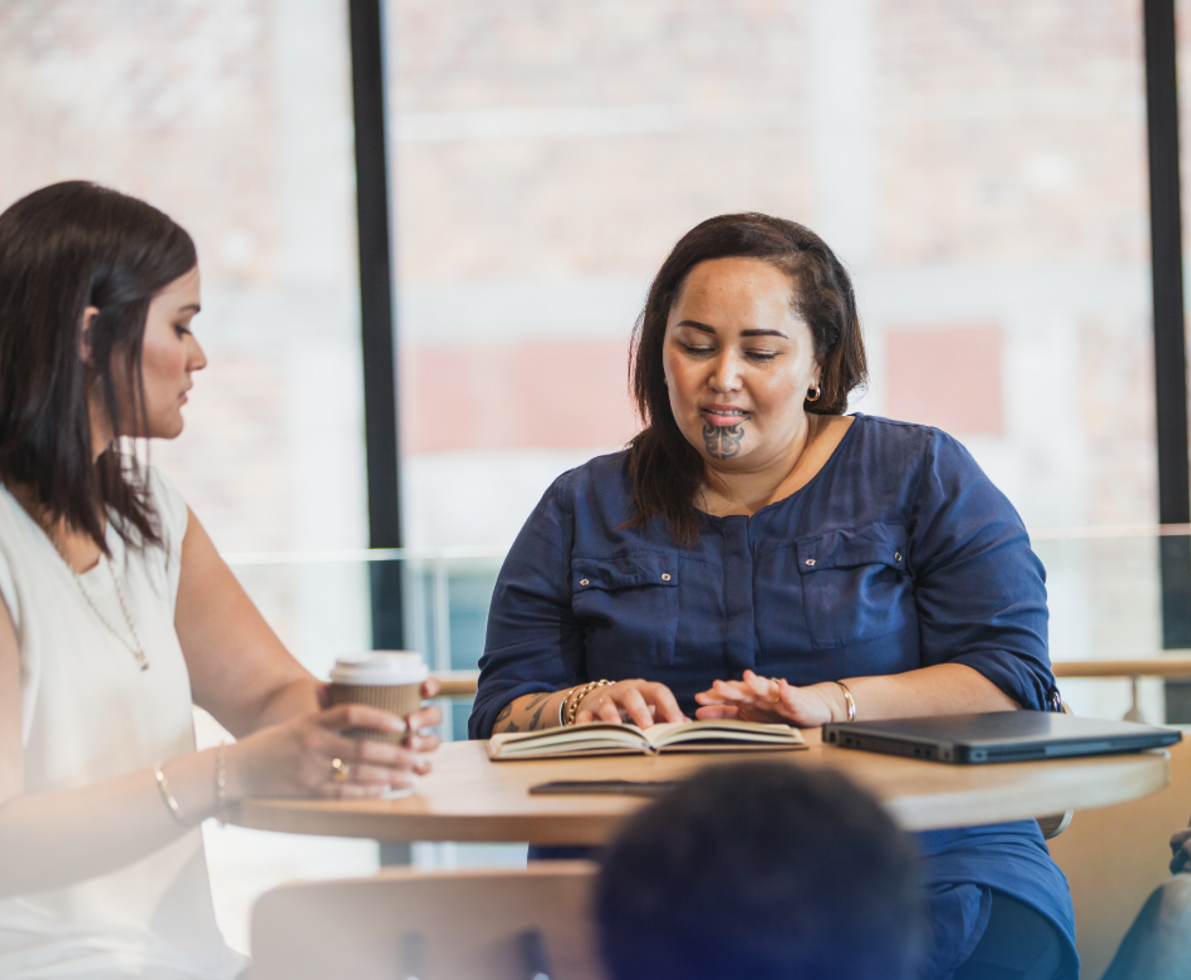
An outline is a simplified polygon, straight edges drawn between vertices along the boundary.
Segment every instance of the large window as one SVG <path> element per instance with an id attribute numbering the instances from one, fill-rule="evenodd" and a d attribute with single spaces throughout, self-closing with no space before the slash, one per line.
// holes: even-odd
<path id="1" fill-rule="evenodd" d="M 1050 572 L 1054 655 L 1062 660 L 1121 655 L 1160 648 L 1156 548 L 1147 538 L 1072 539 L 1056 528 L 1150 524 L 1156 519 L 1142 43 L 1139 2 L 872 0 L 770 3 L 613 0 L 595 4 L 485 3 L 474 0 L 389 0 L 390 105 L 395 183 L 407 527 L 418 545 L 506 545 L 549 481 L 569 465 L 621 445 L 635 428 L 626 390 L 627 342 L 651 276 L 677 237 L 703 217 L 752 208 L 798 219 L 825 235 L 854 273 L 871 357 L 872 381 L 853 408 L 941 426 L 961 439 L 1023 514 Z M 1120 714 L 1124 687 L 1073 685 L 1089 708 Z"/>
<path id="2" fill-rule="evenodd" d="M 172 214 L 196 239 L 203 279 L 203 310 L 193 325 L 211 363 L 195 380 L 182 438 L 152 447 L 150 460 L 170 474 L 225 554 L 366 547 L 355 243 L 350 83 L 345 5 L 317 0 L 210 0 L 146 4 L 124 0 L 0 1 L 0 209 L 37 187 L 62 179 L 87 178 L 143 198 Z M 338 652 L 369 647 L 367 578 L 363 567 L 236 566 L 251 593 L 291 648 L 317 672 Z M 232 944 L 246 946 L 248 901 L 263 888 L 285 878 L 363 873 L 376 866 L 376 847 L 364 841 L 308 842 L 229 829 L 208 835 L 220 919 Z M 218 737 L 209 720 L 200 716 L 200 740 Z"/>
<path id="3" fill-rule="evenodd" d="M 227 553 L 366 547 L 354 217 L 352 137 L 346 10 L 320 0 L 235 0 L 150 4 L 113 0 L 59 0 L 48 3 L 0 3 L 0 207 L 55 179 L 87 178 L 141 197 L 172 214 L 196 239 L 203 279 L 203 310 L 194 325 L 210 363 L 197 377 L 182 438 L 152 446 L 151 460 L 171 474 L 219 547 Z M 259 582 L 254 594 L 298 655 L 314 657 L 330 630 L 306 583 L 293 570 Z M 330 584 L 336 601 L 336 634 L 345 648 L 368 645 L 366 590 L 340 575 Z"/>
<path id="4" fill-rule="evenodd" d="M 761 210 L 796 219 L 821 232 L 853 271 L 869 347 L 872 381 L 853 409 L 939 425 L 962 440 L 1022 513 L 1048 571 L 1055 659 L 1117 658 L 1161 647 L 1157 546 L 1128 528 L 1156 521 L 1141 0 L 388 0 L 385 6 L 405 537 L 414 554 L 406 576 L 406 640 L 440 667 L 473 667 L 480 653 L 488 596 L 500 556 L 549 482 L 566 468 L 622 446 L 637 427 L 626 389 L 628 339 L 653 274 L 675 240 L 699 220 L 726 211 Z M 183 437 L 153 448 L 280 635 L 319 674 L 336 654 L 370 645 L 367 567 L 326 554 L 367 544 L 347 15 L 342 0 L 0 0 L 0 207 L 53 180 L 83 176 L 143 197 L 169 212 L 196 236 L 204 275 L 204 311 L 194 324 L 211 360 L 192 396 Z M 222 920 L 232 942 L 245 945 L 248 901 L 274 880 L 369 870 L 377 857 L 365 842 L 284 841 L 230 829 L 209 838 Z M 1081 711 L 1119 717 L 1130 702 L 1127 682 L 1065 682 L 1064 695 Z M 1162 721 L 1160 685 L 1142 686 L 1146 717 Z M 461 732 L 467 705 L 457 704 L 448 731 Z"/>

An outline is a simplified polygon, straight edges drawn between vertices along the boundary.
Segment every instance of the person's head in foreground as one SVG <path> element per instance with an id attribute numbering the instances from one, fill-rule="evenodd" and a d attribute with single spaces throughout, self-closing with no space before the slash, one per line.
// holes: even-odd
<path id="1" fill-rule="evenodd" d="M 726 980 L 903 980 L 914 975 L 924 937 L 923 901 L 914 847 L 875 801 L 837 773 L 771 761 L 711 768 L 699 774 L 640 812 L 625 826 L 605 856 L 597 887 L 596 913 L 601 951 L 611 980 Z"/>

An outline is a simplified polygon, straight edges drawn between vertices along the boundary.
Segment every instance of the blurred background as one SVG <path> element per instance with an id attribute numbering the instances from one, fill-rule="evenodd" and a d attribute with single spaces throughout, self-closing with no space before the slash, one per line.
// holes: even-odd
<path id="1" fill-rule="evenodd" d="M 1141 0 L 503 0 L 387 0 L 384 11 L 404 539 L 403 553 L 368 553 L 349 16 L 342 0 L 0 0 L 0 209 L 53 180 L 86 177 L 149 200 L 188 228 L 199 244 L 204 308 L 194 327 L 211 363 L 197 380 L 181 439 L 151 447 L 151 459 L 173 477 L 271 623 L 307 666 L 323 676 L 336 655 L 372 647 L 369 564 L 399 561 L 405 589 L 405 642 L 441 669 L 472 670 L 481 651 L 487 605 L 501 557 L 546 486 L 564 469 L 622 446 L 636 429 L 626 385 L 628 340 L 652 275 L 679 235 L 713 213 L 756 209 L 796 219 L 822 233 L 854 274 L 873 376 L 851 409 L 941 426 L 962 440 L 1021 512 L 1048 573 L 1055 661 L 1153 657 L 1163 646 L 1159 577 L 1144 68 Z M 251 899 L 282 879 L 367 873 L 378 864 L 376 844 L 273 836 L 228 827 L 207 831 L 219 917 L 230 942 L 245 949 Z M 1080 713 L 1119 717 L 1134 704 L 1129 679 L 1063 681 L 1063 697 Z M 524 849 L 415 845 L 415 863 L 523 862 Z M 1166 719 L 1162 680 L 1139 684 L 1136 705 L 1152 723 Z M 465 733 L 466 701 L 448 710 L 446 735 Z M 199 717 L 200 739 L 219 739 L 214 721 Z"/>

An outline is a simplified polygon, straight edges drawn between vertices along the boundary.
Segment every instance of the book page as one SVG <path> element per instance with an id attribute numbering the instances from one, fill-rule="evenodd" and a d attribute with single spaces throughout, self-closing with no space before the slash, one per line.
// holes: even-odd
<path id="1" fill-rule="evenodd" d="M 806 744 L 800 731 L 783 724 L 770 724 L 728 720 L 656 724 L 642 733 L 646 741 L 658 748 L 667 745 L 675 745 L 686 742 L 717 741 L 728 743 L 741 743 L 742 749 L 749 744 L 784 745 L 793 746 Z"/>
<path id="2" fill-rule="evenodd" d="M 635 751 L 647 751 L 647 741 L 641 729 L 635 726 L 604 723 L 589 724 L 521 733 L 503 733 L 495 735 L 489 740 L 489 753 L 492 758 L 589 751 L 605 749 L 615 749 Z"/>

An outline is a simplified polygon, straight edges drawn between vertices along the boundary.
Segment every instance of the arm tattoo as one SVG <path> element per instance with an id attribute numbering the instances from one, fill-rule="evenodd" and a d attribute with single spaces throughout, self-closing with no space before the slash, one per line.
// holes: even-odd
<path id="1" fill-rule="evenodd" d="M 493 732 L 500 730 L 501 723 L 508 720 L 512 713 L 513 707 L 513 703 L 509 702 L 499 713 L 493 724 Z"/>
<path id="2" fill-rule="evenodd" d="M 546 703 L 552 695 L 545 694 L 538 697 L 527 706 L 527 710 L 536 707 L 536 711 L 529 724 L 529 729 L 537 729 Z"/>
<path id="3" fill-rule="evenodd" d="M 705 423 L 703 429 L 706 451 L 712 457 L 718 459 L 728 459 L 738 454 L 744 433 L 744 422 L 732 426 L 720 427 Z"/>
<path id="4" fill-rule="evenodd" d="M 506 704 L 494 721 L 493 732 L 501 731 L 512 733 L 520 732 L 523 728 L 511 719 L 516 701 L 521 699 L 516 699 Z M 524 708 L 527 713 L 538 706 L 538 710 L 528 726 L 531 730 L 539 722 L 545 702 L 553 695 L 548 692 L 530 696 Z"/>

